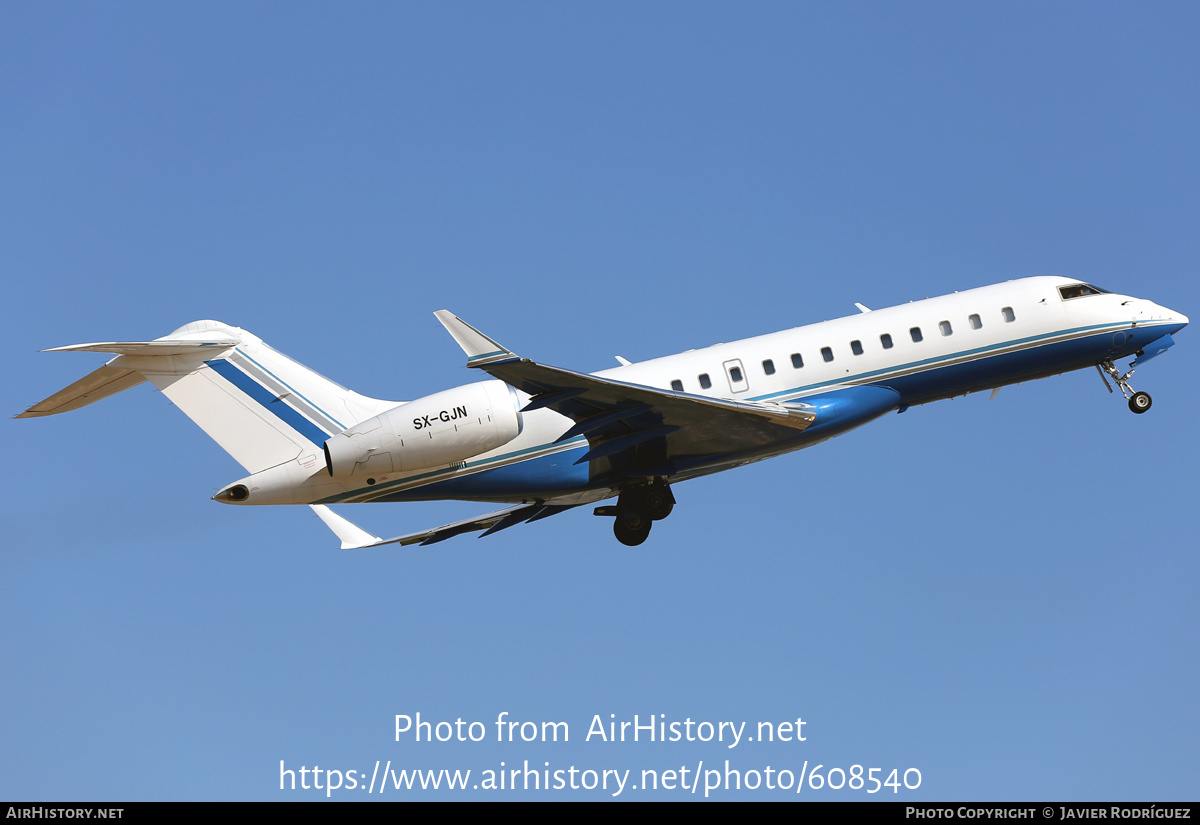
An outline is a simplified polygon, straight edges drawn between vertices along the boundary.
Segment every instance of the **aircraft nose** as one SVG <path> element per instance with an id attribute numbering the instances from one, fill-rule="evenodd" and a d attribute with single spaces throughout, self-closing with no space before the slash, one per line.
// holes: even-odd
<path id="1" fill-rule="evenodd" d="M 1189 322 L 1188 317 L 1182 313 L 1157 303 L 1145 302 L 1135 314 L 1135 324 L 1144 321 L 1152 321 L 1163 324 L 1171 334 L 1184 328 Z"/>

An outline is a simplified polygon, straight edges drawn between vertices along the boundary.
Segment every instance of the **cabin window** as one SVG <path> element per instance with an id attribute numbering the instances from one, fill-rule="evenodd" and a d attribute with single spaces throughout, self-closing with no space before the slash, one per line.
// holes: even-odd
<path id="1" fill-rule="evenodd" d="M 885 349 L 889 349 L 893 347 L 893 341 L 891 335 L 885 333 L 880 336 L 881 345 Z"/>
<path id="2" fill-rule="evenodd" d="M 942 336 L 950 336 L 953 332 L 951 324 L 948 320 L 939 321 L 939 329 Z"/>
<path id="3" fill-rule="evenodd" d="M 971 328 L 977 330 L 982 328 L 982 322 L 980 316 L 977 314 L 973 314 L 969 316 L 969 323 Z"/>
<path id="4" fill-rule="evenodd" d="M 863 347 L 861 341 L 857 340 L 853 340 L 851 343 L 851 350 L 854 355 L 863 355 Z"/>
<path id="5" fill-rule="evenodd" d="M 681 380 L 671 380 L 671 389 L 678 392 L 683 392 L 683 384 Z"/>
<path id="6" fill-rule="evenodd" d="M 791 358 L 791 362 L 794 368 L 798 369 L 804 367 L 802 355 L 798 353 L 794 353 L 790 356 Z"/>
<path id="7" fill-rule="evenodd" d="M 824 361 L 828 362 L 832 362 L 834 358 L 832 350 L 830 347 L 823 347 L 820 351 Z"/>
<path id="8" fill-rule="evenodd" d="M 921 330 L 919 327 L 914 327 L 910 329 L 910 335 L 913 342 L 921 342 L 923 338 Z"/>
<path id="9" fill-rule="evenodd" d="M 772 359 L 767 359 L 762 362 L 762 367 L 765 375 L 773 375 L 775 372 L 775 367 Z"/>
<path id="10" fill-rule="evenodd" d="M 742 368 L 735 366 L 729 369 L 729 377 L 732 383 L 741 383 L 743 380 Z"/>
<path id="11" fill-rule="evenodd" d="M 1002 315 L 1005 322 L 1011 322 L 1015 321 L 1015 313 L 1011 307 L 1003 307 L 1002 310 Z"/>
<path id="12" fill-rule="evenodd" d="M 707 389 L 711 388 L 712 384 L 711 380 L 708 373 L 698 375 L 698 379 L 701 389 Z"/>

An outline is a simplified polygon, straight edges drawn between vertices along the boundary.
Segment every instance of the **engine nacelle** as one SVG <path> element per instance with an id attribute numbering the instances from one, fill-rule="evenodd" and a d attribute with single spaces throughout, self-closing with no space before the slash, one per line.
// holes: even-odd
<path id="1" fill-rule="evenodd" d="M 328 439 L 324 447 L 328 472 L 332 477 L 376 476 L 450 464 L 477 455 L 505 444 L 521 432 L 522 420 L 516 393 L 502 381 L 492 380 L 436 393 L 396 407 L 380 415 L 362 422 Z"/>

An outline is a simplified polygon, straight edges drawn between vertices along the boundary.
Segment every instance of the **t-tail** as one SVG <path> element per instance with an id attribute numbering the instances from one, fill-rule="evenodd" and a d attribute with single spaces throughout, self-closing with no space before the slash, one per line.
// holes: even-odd
<path id="1" fill-rule="evenodd" d="M 15 417 L 20 418 L 40 417 L 78 409 L 149 380 L 251 474 L 296 461 L 298 470 L 313 471 L 324 468 L 323 445 L 329 437 L 400 403 L 366 397 L 345 388 L 275 350 L 250 332 L 215 321 L 206 320 L 189 323 L 168 335 L 152 341 L 80 344 L 46 350 L 113 353 L 117 356 L 98 369 Z"/>

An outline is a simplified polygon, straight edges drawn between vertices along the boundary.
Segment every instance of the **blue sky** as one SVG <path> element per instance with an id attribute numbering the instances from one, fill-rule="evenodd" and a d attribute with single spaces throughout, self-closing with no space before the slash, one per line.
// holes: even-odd
<path id="1" fill-rule="evenodd" d="M 103 356 L 36 352 L 81 341 L 152 339 L 200 317 L 236 324 L 343 384 L 377 397 L 410 399 L 474 379 L 431 311 L 446 307 L 527 357 L 587 371 L 784 328 L 1027 275 L 1063 274 L 1198 314 L 1200 11 L 1192 4 L 103 4 L 14 4 L 0 12 L 0 238 L 9 413 L 13 415 L 100 365 Z M 325 799 L 324 791 L 279 792 L 279 764 L 370 773 L 375 764 L 480 771 L 519 764 L 596 770 L 829 766 L 920 769 L 921 787 L 896 794 L 805 790 L 800 799 L 1196 799 L 1199 738 L 1195 385 L 1200 348 L 1186 329 L 1173 350 L 1135 376 L 1156 406 L 1135 417 L 1087 371 L 913 409 L 807 451 L 679 486 L 677 510 L 636 550 L 616 544 L 608 521 L 577 511 L 483 539 L 464 537 L 427 548 L 346 552 L 307 508 L 228 508 L 208 499 L 242 469 L 147 386 L 57 418 L 5 422 L 0 595 L 0 799 Z M 607 743 L 583 740 L 594 715 L 621 720 L 806 722 L 804 743 Z M 487 504 L 441 503 L 344 507 L 340 511 L 378 535 L 396 535 L 487 511 Z M 483 743 L 395 742 L 395 714 L 488 724 Z M 495 743 L 499 713 L 518 721 L 567 721 L 570 743 Z M 604 790 L 530 793 L 556 799 L 606 798 Z M 621 798 L 684 798 L 684 791 L 628 791 Z M 486 799 L 521 791 L 407 795 Z M 762 788 L 713 798 L 767 799 Z M 381 798 L 356 788 L 332 798 Z"/>

